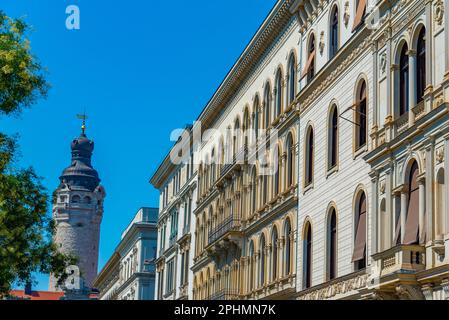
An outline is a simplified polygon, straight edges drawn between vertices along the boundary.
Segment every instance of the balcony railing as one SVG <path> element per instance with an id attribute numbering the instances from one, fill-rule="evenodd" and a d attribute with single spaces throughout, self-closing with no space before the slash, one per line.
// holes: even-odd
<path id="1" fill-rule="evenodd" d="M 237 290 L 227 289 L 223 289 L 211 295 L 208 300 L 224 301 L 227 300 L 237 300 L 239 299 L 239 295 Z"/>
<path id="2" fill-rule="evenodd" d="M 175 245 L 177 240 L 176 234 L 175 236 L 170 237 L 169 242 L 169 247 L 171 247 Z"/>
<path id="3" fill-rule="evenodd" d="M 226 234 L 233 231 L 238 231 L 240 227 L 241 223 L 240 224 L 240 219 L 235 216 L 231 216 L 227 218 L 223 221 L 223 222 L 219 224 L 214 228 L 211 231 L 208 236 L 208 243 L 211 244 L 223 237 Z"/>
<path id="4" fill-rule="evenodd" d="M 394 274 L 398 274 L 402 273 L 407 274 L 414 273 L 420 271 L 425 270 L 425 247 L 417 245 L 400 245 L 380 253 L 373 255 L 379 278 Z"/>

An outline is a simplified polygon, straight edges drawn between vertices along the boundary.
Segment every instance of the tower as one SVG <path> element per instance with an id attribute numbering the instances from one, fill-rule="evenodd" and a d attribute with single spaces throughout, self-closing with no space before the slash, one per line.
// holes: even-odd
<path id="1" fill-rule="evenodd" d="M 106 195 L 104 188 L 100 185 L 100 181 L 97 171 L 92 167 L 91 159 L 94 148 L 94 142 L 88 139 L 85 133 L 86 126 L 83 121 L 82 131 L 79 137 L 73 140 L 71 144 L 71 152 L 72 156 L 71 165 L 65 169 L 60 177 L 60 183 L 54 194 L 53 201 L 53 216 L 56 226 L 56 231 L 54 240 L 61 253 L 71 254 L 78 258 L 78 266 L 85 286 L 90 288 L 97 274 L 99 245 L 100 226 L 103 214 L 103 202 Z M 49 287 L 50 291 L 59 291 L 56 278 L 51 274 Z M 83 120 L 87 119 L 83 116 Z"/>

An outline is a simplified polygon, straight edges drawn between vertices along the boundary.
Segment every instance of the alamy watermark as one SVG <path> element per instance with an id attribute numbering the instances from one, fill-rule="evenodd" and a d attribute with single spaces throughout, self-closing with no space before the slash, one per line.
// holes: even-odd
<path id="1" fill-rule="evenodd" d="M 70 30 L 80 30 L 80 21 L 81 23 L 80 8 L 76 5 L 69 5 L 66 9 L 66 15 L 67 15 L 65 23 L 67 29 Z"/>

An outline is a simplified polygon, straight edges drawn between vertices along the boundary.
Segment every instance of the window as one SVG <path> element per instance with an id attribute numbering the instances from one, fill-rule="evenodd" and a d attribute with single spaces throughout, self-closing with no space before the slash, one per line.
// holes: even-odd
<path id="1" fill-rule="evenodd" d="M 160 273 L 159 271 L 158 284 L 158 300 L 163 300 L 163 286 L 164 274 L 164 270 L 163 269 Z"/>
<path id="2" fill-rule="evenodd" d="M 311 224 L 307 221 L 306 225 L 304 237 L 304 244 L 303 249 L 304 255 L 303 259 L 304 267 L 304 274 L 303 287 L 306 289 L 311 287 L 312 283 L 312 276 L 311 278 L 312 270 L 312 233 Z"/>
<path id="3" fill-rule="evenodd" d="M 356 3 L 356 8 L 357 8 L 354 21 L 352 32 L 353 32 L 361 25 L 364 20 L 364 17 L 366 13 L 366 0 L 357 0 Z"/>
<path id="4" fill-rule="evenodd" d="M 283 87 L 282 82 L 283 81 L 282 76 L 283 78 L 281 70 L 279 69 L 276 76 L 276 84 L 275 91 L 276 99 L 275 114 L 274 118 L 276 119 L 281 114 L 282 110 L 282 101 L 283 97 L 282 92 Z"/>
<path id="5" fill-rule="evenodd" d="M 254 112 L 254 127 L 253 127 L 256 138 L 256 140 L 258 136 L 259 124 L 259 116 L 260 118 L 259 111 L 259 98 L 260 97 L 256 96 L 254 102 L 253 108 Z"/>
<path id="6" fill-rule="evenodd" d="M 403 244 L 408 245 L 419 244 L 419 204 L 420 206 L 419 198 L 419 194 L 418 173 L 419 175 L 418 164 L 414 160 L 410 168 L 408 182 L 408 201 L 406 223 L 405 232 L 403 242 Z"/>
<path id="7" fill-rule="evenodd" d="M 418 37 L 417 50 L 417 69 L 416 77 L 417 89 L 416 93 L 417 95 L 416 100 L 419 104 L 423 99 L 424 93 L 426 85 L 426 59 L 425 36 L 425 28 L 423 27 L 420 32 Z"/>
<path id="8" fill-rule="evenodd" d="M 338 9 L 335 5 L 334 9 L 331 14 L 330 33 L 330 55 L 329 59 L 332 59 L 336 54 L 338 50 L 339 40 L 339 20 Z"/>
<path id="9" fill-rule="evenodd" d="M 356 150 L 357 150 L 365 146 L 367 141 L 367 104 L 366 89 L 366 85 L 365 81 L 362 81 L 357 99 L 355 114 L 356 122 Z"/>
<path id="10" fill-rule="evenodd" d="M 335 208 L 331 208 L 328 224 L 328 267 L 327 265 L 328 270 L 328 274 L 329 280 L 335 279 L 337 275 L 337 224 L 336 213 Z"/>
<path id="11" fill-rule="evenodd" d="M 338 156 L 338 112 L 337 107 L 333 104 L 331 114 L 329 121 L 329 134 L 328 141 L 329 145 L 328 156 L 328 171 L 336 166 L 337 166 Z"/>
<path id="12" fill-rule="evenodd" d="M 281 156 L 279 147 L 278 146 L 275 150 L 274 159 L 274 169 L 275 169 L 273 185 L 274 196 L 277 196 L 280 192 L 280 177 L 281 163 L 280 158 Z"/>
<path id="13" fill-rule="evenodd" d="M 173 292 L 175 286 L 174 281 L 174 260 L 172 260 L 167 263 L 167 274 L 166 289 L 166 293 L 169 294 Z"/>
<path id="14" fill-rule="evenodd" d="M 264 116 L 265 124 L 265 128 L 267 128 L 270 126 L 271 120 L 270 121 L 271 113 L 271 89 L 269 84 L 267 81 L 266 85 L 264 99 L 265 99 L 264 104 L 265 102 L 265 111 Z"/>
<path id="15" fill-rule="evenodd" d="M 292 252 L 291 231 L 291 226 L 290 221 L 291 220 L 287 219 L 285 225 L 284 237 L 285 239 L 285 275 L 290 275 L 290 274 L 292 270 L 291 266 L 292 256 Z"/>
<path id="16" fill-rule="evenodd" d="M 287 153 L 287 188 L 289 188 L 293 185 L 294 179 L 293 181 L 294 171 L 294 153 L 293 138 L 291 133 L 288 134 L 286 147 Z"/>
<path id="17" fill-rule="evenodd" d="M 255 270 L 254 261 L 254 243 L 252 240 L 249 247 L 249 291 L 251 292 L 254 288 L 254 279 L 255 273 L 254 268 Z"/>
<path id="18" fill-rule="evenodd" d="M 211 154 L 211 177 L 210 179 L 212 185 L 215 181 L 217 176 L 216 175 L 216 159 L 215 148 L 213 148 Z"/>
<path id="19" fill-rule="evenodd" d="M 251 207 L 252 211 L 250 212 L 255 213 L 257 210 L 257 177 L 256 170 L 257 169 L 253 168 L 252 175 L 252 209 Z"/>
<path id="20" fill-rule="evenodd" d="M 312 33 L 309 40 L 308 53 L 308 57 L 307 62 L 303 71 L 302 76 L 303 77 L 307 76 L 307 82 L 309 82 L 314 78 L 315 74 L 315 58 L 316 54 L 315 45 L 315 38 L 313 33 Z"/>
<path id="21" fill-rule="evenodd" d="M 308 131 L 306 137 L 306 156 L 305 177 L 305 185 L 306 187 L 312 184 L 313 183 L 314 161 L 314 134 L 313 130 L 311 126 L 309 126 Z"/>
<path id="22" fill-rule="evenodd" d="M 234 127 L 233 142 L 233 155 L 236 156 L 239 151 L 240 147 L 240 141 L 241 137 L 240 132 L 240 123 L 239 119 L 236 119 Z"/>
<path id="23" fill-rule="evenodd" d="M 265 262 L 266 258 L 265 249 L 265 238 L 263 234 L 262 234 L 260 242 L 260 273 L 259 286 L 261 287 L 265 285 Z"/>
<path id="24" fill-rule="evenodd" d="M 367 218 L 366 203 L 366 197 L 363 191 L 359 197 L 358 202 L 356 208 L 356 231 L 354 248 L 353 257 L 352 261 L 355 263 L 356 270 L 363 270 L 366 266 L 366 222 Z"/>
<path id="25" fill-rule="evenodd" d="M 446 212 L 446 203 L 449 199 L 446 199 L 445 173 L 444 168 L 440 168 L 436 176 L 436 191 L 437 207 L 435 221 L 436 219 L 435 226 L 435 231 L 436 239 L 444 239 L 444 231 L 445 229 L 444 224 Z"/>
<path id="26" fill-rule="evenodd" d="M 76 204 L 81 202 L 81 200 L 80 196 L 76 195 L 75 194 L 72 198 L 72 203 Z"/>
<path id="27" fill-rule="evenodd" d="M 272 281 L 276 280 L 278 277 L 278 234 L 276 226 L 273 230 L 272 235 Z"/>
<path id="28" fill-rule="evenodd" d="M 399 77 L 399 116 L 403 115 L 409 111 L 409 58 L 407 53 L 408 51 L 408 47 L 405 43 L 402 48 L 400 56 Z"/>
<path id="29" fill-rule="evenodd" d="M 296 95 L 296 59 L 294 54 L 293 53 L 290 55 L 289 64 L 288 85 L 288 102 L 289 106 L 294 100 Z"/>
<path id="30" fill-rule="evenodd" d="M 244 146 L 246 149 L 249 143 L 249 138 L 250 130 L 249 132 L 250 126 L 250 121 L 248 107 L 246 107 L 244 112 L 243 121 L 243 126 L 244 142 Z M 245 161 L 247 158 L 247 150 L 245 150 Z"/>

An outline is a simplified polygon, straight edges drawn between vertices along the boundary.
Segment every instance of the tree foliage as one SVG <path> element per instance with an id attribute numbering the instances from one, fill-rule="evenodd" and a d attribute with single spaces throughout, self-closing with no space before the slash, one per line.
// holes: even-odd
<path id="1" fill-rule="evenodd" d="M 57 248 L 53 242 L 54 226 L 52 219 L 48 217 L 48 197 L 40 179 L 32 169 L 19 169 L 14 166 L 17 153 L 16 139 L 0 133 L 0 297 L 8 294 L 14 282 L 21 285 L 33 282 L 32 274 L 36 272 L 51 273 L 61 277 L 61 283 L 65 278 L 65 268 L 69 265 L 75 263 L 75 259 L 58 252 Z M 48 86 L 43 75 L 42 67 L 31 54 L 29 43 L 25 36 L 28 29 L 26 24 L 20 19 L 14 20 L 7 17 L 4 13 L 0 11 L 0 114 L 8 115 L 21 112 L 22 108 L 31 106 L 37 99 L 46 95 Z"/>
<path id="2" fill-rule="evenodd" d="M 30 48 L 30 43 L 26 37 L 28 27 L 22 19 L 12 19 L 8 17 L 0 10 L 0 111 L 6 115 L 21 111 L 22 107 L 29 107 L 41 96 L 46 96 L 47 92 L 49 86 L 45 79 L 43 69 L 31 53 Z"/>

